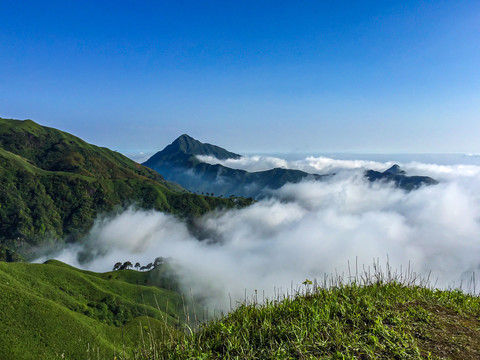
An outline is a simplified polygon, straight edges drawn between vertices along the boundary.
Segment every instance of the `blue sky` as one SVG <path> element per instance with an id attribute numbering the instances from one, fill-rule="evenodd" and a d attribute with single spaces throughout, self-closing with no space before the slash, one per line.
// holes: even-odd
<path id="1" fill-rule="evenodd" d="M 236 152 L 343 152 L 399 153 L 422 152 L 480 152 L 480 2 L 475 1 L 108 1 L 19 1 L 1 0 L 0 5 L 0 116 L 21 119 L 30 118 L 42 124 L 68 131 L 92 143 L 128 153 L 159 150 L 184 132 L 203 141 L 218 144 Z"/>

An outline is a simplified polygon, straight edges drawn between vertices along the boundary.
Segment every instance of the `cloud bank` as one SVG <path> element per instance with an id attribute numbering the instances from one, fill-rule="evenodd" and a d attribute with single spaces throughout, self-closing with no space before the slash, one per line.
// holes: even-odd
<path id="1" fill-rule="evenodd" d="M 347 264 L 371 265 L 374 258 L 389 262 L 394 269 L 410 265 L 417 272 L 426 276 L 429 272 L 439 287 L 459 286 L 462 281 L 466 284 L 480 267 L 480 167 L 444 166 L 413 163 L 404 165 L 408 171 L 417 171 L 442 179 L 440 184 L 422 188 L 408 193 L 384 183 L 368 183 L 357 169 L 370 164 L 352 162 L 342 163 L 342 170 L 334 160 L 328 164 L 322 159 L 311 158 L 308 163 L 321 169 L 337 169 L 337 175 L 324 182 L 305 182 L 287 185 L 272 193 L 270 198 L 262 200 L 247 208 L 210 213 L 197 220 L 195 226 L 203 235 L 200 241 L 187 224 L 168 214 L 131 208 L 116 216 L 97 220 L 84 245 L 64 250 L 55 257 L 70 264 L 96 271 L 109 271 L 116 261 L 150 263 L 156 256 L 172 257 L 172 264 L 180 276 L 184 290 L 196 296 L 207 297 L 213 307 L 229 310 L 230 298 L 237 302 L 257 290 L 266 296 L 273 296 L 275 289 L 290 289 L 292 283 L 296 286 L 307 278 L 322 278 L 326 274 L 347 272 Z M 95 255 L 95 260 L 85 263 L 79 263 L 77 254 L 86 252 Z M 379 170 L 384 170 L 387 164 L 378 163 Z"/>
<path id="2" fill-rule="evenodd" d="M 295 169 L 304 171 L 310 173 L 332 173 L 349 169 L 369 169 L 380 170 L 389 164 L 393 166 L 393 162 L 381 163 L 381 162 L 361 160 L 340 160 L 322 156 L 318 157 L 311 156 L 298 160 L 287 160 L 276 157 L 268 156 L 243 156 L 237 159 L 218 159 L 212 156 L 200 155 L 196 157 L 201 161 L 211 164 L 220 164 L 227 167 L 249 171 L 250 172 L 263 171 L 275 168 Z"/>
<path id="3" fill-rule="evenodd" d="M 212 156 L 196 156 L 202 161 L 211 164 L 220 164 L 231 168 L 245 170 L 251 172 L 268 170 L 274 168 L 279 168 L 294 169 L 304 171 L 308 173 L 326 174 L 335 173 L 341 173 L 370 170 L 383 171 L 395 164 L 399 164 L 411 176 L 416 175 L 429 176 L 441 181 L 451 181 L 466 177 L 478 177 L 480 174 L 480 166 L 475 163 L 446 164 L 424 163 L 417 161 L 383 161 L 361 160 L 346 160 L 338 159 L 322 156 L 309 156 L 302 159 L 292 160 L 286 160 L 281 158 L 269 156 L 243 156 L 238 159 L 218 159 Z M 466 160 L 461 156 L 456 156 L 447 154 L 445 157 L 448 163 L 454 159 L 459 160 Z"/>

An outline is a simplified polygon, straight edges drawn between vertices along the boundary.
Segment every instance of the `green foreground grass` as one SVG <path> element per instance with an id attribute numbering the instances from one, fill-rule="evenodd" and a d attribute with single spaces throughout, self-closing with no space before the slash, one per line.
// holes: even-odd
<path id="1" fill-rule="evenodd" d="M 183 321 L 183 301 L 178 293 L 152 286 L 164 278 L 161 267 L 148 272 L 125 270 L 100 274 L 76 269 L 57 261 L 50 261 L 44 264 L 8 263 L 0 262 L 0 322 L 2 330 L 0 336 L 0 359 L 99 359 L 132 358 L 139 347 L 152 343 L 154 336 L 157 341 L 163 339 L 165 334 L 172 335 Z"/>
<path id="2" fill-rule="evenodd" d="M 340 282 L 331 288 L 315 287 L 293 297 L 261 304 L 244 304 L 234 311 L 219 319 L 203 325 L 199 331 L 170 338 L 158 345 L 156 351 L 145 351 L 143 359 L 480 359 L 480 300 L 478 296 L 467 295 L 459 291 L 442 291 L 397 281 L 380 279 L 375 281 L 356 282 L 345 285 Z"/>
<path id="3" fill-rule="evenodd" d="M 44 264 L 0 263 L 0 359 L 135 359 L 139 360 L 170 359 L 480 359 L 480 298 L 457 290 L 443 291 L 430 288 L 410 277 L 382 276 L 381 272 L 356 279 L 346 284 L 340 279 L 319 286 L 308 281 L 294 295 L 260 303 L 253 301 L 243 303 L 237 309 L 214 320 L 191 327 L 187 326 L 188 311 L 180 294 L 164 288 L 174 284 L 169 277 L 168 264 L 148 272 L 124 270 L 100 274 L 76 269 L 57 261 L 49 261 Z"/>

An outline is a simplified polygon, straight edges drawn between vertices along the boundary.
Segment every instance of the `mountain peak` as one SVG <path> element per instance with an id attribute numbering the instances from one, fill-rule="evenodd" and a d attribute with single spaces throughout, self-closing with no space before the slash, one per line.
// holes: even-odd
<path id="1" fill-rule="evenodd" d="M 164 148 L 163 150 L 158 152 L 151 157 L 143 164 L 153 169 L 157 169 L 168 163 L 183 163 L 185 164 L 192 160 L 193 157 L 200 155 L 212 156 L 218 159 L 225 159 L 232 158 L 237 159 L 241 157 L 241 155 L 230 152 L 218 146 L 206 143 L 203 143 L 186 134 L 182 134 L 169 145 Z"/>
<path id="2" fill-rule="evenodd" d="M 239 158 L 241 157 L 241 155 L 230 152 L 218 146 L 206 143 L 203 143 L 195 139 L 187 134 L 182 134 L 162 151 L 168 153 L 178 153 L 178 152 L 193 156 L 200 155 L 214 156 L 218 159 Z"/>
<path id="3" fill-rule="evenodd" d="M 174 140 L 174 144 L 176 142 L 186 141 L 184 142 L 200 142 L 189 135 L 187 134 L 183 134 L 178 137 L 178 138 Z"/>
<path id="4" fill-rule="evenodd" d="M 177 140 L 181 138 L 184 138 L 196 140 L 194 138 L 189 135 L 185 133 L 181 135 L 177 138 Z"/>
<path id="5" fill-rule="evenodd" d="M 384 171 L 385 174 L 398 175 L 405 175 L 406 173 L 405 171 L 401 169 L 399 165 L 395 164 L 388 169 Z"/>
<path id="6" fill-rule="evenodd" d="M 198 154 L 194 154 L 203 144 L 199 141 L 195 139 L 187 134 L 183 134 L 174 140 L 170 146 L 172 146 L 176 149 L 188 154 L 196 155 Z"/>

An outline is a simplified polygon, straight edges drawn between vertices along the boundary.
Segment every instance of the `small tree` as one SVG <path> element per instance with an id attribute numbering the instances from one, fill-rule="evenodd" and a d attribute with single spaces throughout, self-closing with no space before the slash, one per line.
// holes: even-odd
<path id="1" fill-rule="evenodd" d="M 141 266 L 139 262 L 137 262 L 134 266 L 137 270 L 138 271 Z"/>
<path id="2" fill-rule="evenodd" d="M 121 262 L 117 262 L 117 264 L 116 262 L 113 268 L 113 271 L 119 270 L 122 265 L 122 264 Z"/>
<path id="3" fill-rule="evenodd" d="M 129 261 L 128 261 L 124 263 L 123 264 L 120 269 L 120 270 L 124 270 L 124 269 L 126 270 L 132 267 L 134 265 Z"/>

